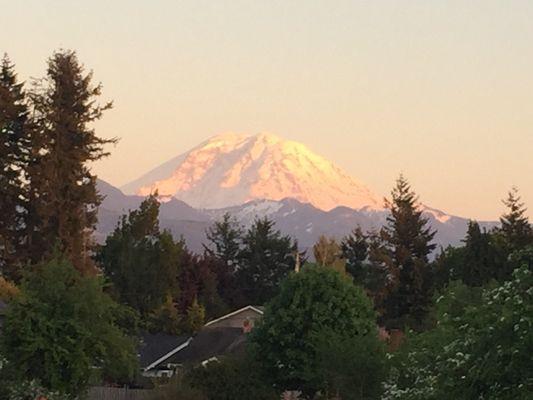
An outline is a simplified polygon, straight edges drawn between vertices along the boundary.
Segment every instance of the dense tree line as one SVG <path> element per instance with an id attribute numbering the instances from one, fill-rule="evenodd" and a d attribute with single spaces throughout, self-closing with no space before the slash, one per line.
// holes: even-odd
<path id="1" fill-rule="evenodd" d="M 138 210 L 133 210 L 121 218 L 117 227 L 98 251 L 97 259 L 106 275 L 113 282 L 112 290 L 117 300 L 139 312 L 148 329 L 177 333 L 183 331 L 193 331 L 202 326 L 202 321 L 191 326 L 190 319 L 197 320 L 199 314 L 208 319 L 219 316 L 230 310 L 250 304 L 262 305 L 276 294 L 281 282 L 295 266 L 296 244 L 288 237 L 275 230 L 273 222 L 266 219 L 258 219 L 245 231 L 236 221 L 226 214 L 208 230 L 204 254 L 198 255 L 190 252 L 183 241 L 175 241 L 169 232 L 159 230 L 159 203 L 155 194 L 143 201 Z"/>

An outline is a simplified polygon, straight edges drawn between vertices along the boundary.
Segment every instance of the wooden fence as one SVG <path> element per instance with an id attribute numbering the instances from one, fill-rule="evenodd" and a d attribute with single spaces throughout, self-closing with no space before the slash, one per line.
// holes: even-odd
<path id="1" fill-rule="evenodd" d="M 156 389 L 151 390 L 143 389 L 114 388 L 112 387 L 91 387 L 88 393 L 87 399 L 90 400 L 158 400 L 164 396 L 163 391 Z"/>

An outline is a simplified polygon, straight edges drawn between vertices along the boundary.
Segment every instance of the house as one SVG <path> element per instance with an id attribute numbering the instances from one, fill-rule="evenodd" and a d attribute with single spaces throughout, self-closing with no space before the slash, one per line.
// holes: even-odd
<path id="1" fill-rule="evenodd" d="M 140 351 L 142 374 L 148 377 L 172 376 L 177 368 L 188 365 L 196 365 L 208 362 L 224 355 L 233 354 L 240 354 L 244 351 L 248 333 L 252 330 L 255 325 L 263 316 L 263 307 L 247 306 L 208 322 L 197 334 L 192 337 L 183 336 L 179 337 L 163 334 L 143 335 Z"/>
<path id="2" fill-rule="evenodd" d="M 195 335 L 189 345 L 176 352 L 169 360 L 173 365 L 193 365 L 204 364 L 210 361 L 216 360 L 218 357 L 231 354 L 244 354 L 248 334 L 263 315 L 263 307 L 249 305 L 206 323 L 202 329 Z"/>
<path id="3" fill-rule="evenodd" d="M 152 334 L 148 333 L 141 334 L 138 352 L 141 371 L 142 375 L 148 377 L 170 377 L 174 374 L 176 367 L 169 362 L 169 358 L 184 348 L 188 346 L 192 338 L 187 335 L 178 336 L 161 333 Z"/>
<path id="4" fill-rule="evenodd" d="M 247 335 L 242 328 L 223 327 L 205 328 L 198 332 L 193 338 L 190 344 L 174 354 L 168 361 L 177 366 L 190 366 L 197 365 L 214 360 L 223 355 L 234 354 L 242 354 L 245 350 Z"/>
<path id="5" fill-rule="evenodd" d="M 262 318 L 264 312 L 264 308 L 260 306 L 253 306 L 249 305 L 211 321 L 205 324 L 204 329 L 209 328 L 209 329 L 218 328 L 240 328 L 248 332 L 252 329 L 256 322 Z"/>

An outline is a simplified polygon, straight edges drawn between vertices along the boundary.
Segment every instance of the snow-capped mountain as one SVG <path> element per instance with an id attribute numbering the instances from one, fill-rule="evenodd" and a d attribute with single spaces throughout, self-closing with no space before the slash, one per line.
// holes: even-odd
<path id="1" fill-rule="evenodd" d="M 328 211 L 340 206 L 345 206 L 353 209 L 382 210 L 382 205 L 378 197 L 363 184 L 329 161 L 314 153 L 302 144 L 265 133 L 251 136 L 230 133 L 213 137 L 187 152 L 163 164 L 122 188 L 125 193 L 145 196 L 157 190 L 162 199 L 176 198 L 183 201 L 193 207 L 201 209 L 216 209 L 233 206 L 238 206 L 254 200 L 263 199 L 277 201 L 287 198 L 293 198 L 302 203 L 308 203 L 321 210 Z"/>

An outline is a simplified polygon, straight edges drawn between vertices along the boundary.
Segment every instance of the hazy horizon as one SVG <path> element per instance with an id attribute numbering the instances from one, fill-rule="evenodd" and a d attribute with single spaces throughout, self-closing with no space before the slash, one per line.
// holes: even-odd
<path id="1" fill-rule="evenodd" d="M 9 54 L 23 80 L 44 75 L 46 60 L 56 48 L 74 48 L 87 68 L 94 70 L 96 80 L 103 83 L 102 101 L 113 99 L 115 106 L 96 127 L 101 136 L 122 138 L 110 157 L 94 166 L 95 174 L 119 187 L 214 135 L 229 131 L 251 134 L 269 132 L 302 143 L 347 171 L 380 195 L 387 195 L 400 171 L 405 174 L 424 203 L 454 215 L 480 219 L 496 219 L 504 209 L 501 200 L 512 186 L 517 186 L 533 217 L 533 156 L 533 48 L 533 2 L 520 1 L 429 2 L 425 1 L 327 2 L 225 2 L 121 1 L 107 2 L 29 1 L 8 2 L 2 9 L 7 17 L 0 30 L 6 40 L 0 48 Z"/>

